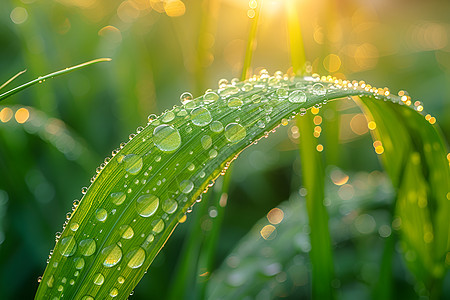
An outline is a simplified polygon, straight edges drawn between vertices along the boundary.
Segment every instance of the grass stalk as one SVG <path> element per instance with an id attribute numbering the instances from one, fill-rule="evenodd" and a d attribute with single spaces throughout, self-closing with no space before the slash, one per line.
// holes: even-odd
<path id="1" fill-rule="evenodd" d="M 331 285 L 334 275 L 331 242 L 328 225 L 328 213 L 323 203 L 324 196 L 324 181 L 325 175 L 322 154 L 316 150 L 318 143 L 317 139 L 313 137 L 313 116 L 309 113 L 304 116 L 297 119 L 297 124 L 299 128 L 301 142 L 299 146 L 300 155 L 302 159 L 302 171 L 303 185 L 307 190 L 306 200 L 309 222 L 311 233 L 310 232 L 311 247 L 310 258 L 312 265 L 312 295 L 313 299 L 334 299 L 334 292 Z M 293 0 L 289 0 L 286 5 L 291 55 L 294 74 L 299 74 L 305 62 L 305 57 L 298 11 L 297 2 Z"/>
<path id="2" fill-rule="evenodd" d="M 255 15 L 251 24 L 249 35 L 247 42 L 246 50 L 245 54 L 243 67 L 241 75 L 241 81 L 245 80 L 248 77 L 252 59 L 254 47 L 255 47 L 256 36 L 257 32 L 260 15 L 261 10 L 262 6 L 262 0 L 258 1 L 257 2 L 257 6 L 255 10 Z"/>
<path id="3" fill-rule="evenodd" d="M 99 58 L 101 59 L 96 59 L 71 67 L 48 74 L 44 76 L 41 76 L 35 79 L 17 87 L 6 92 L 0 95 L 0 101 L 1 101 L 27 88 L 36 84 L 45 82 L 45 80 L 69 73 L 74 71 L 100 62 L 111 61 L 111 58 Z M 22 73 L 18 73 L 17 75 L 3 85 L 1 86 L 3 87 Z"/>

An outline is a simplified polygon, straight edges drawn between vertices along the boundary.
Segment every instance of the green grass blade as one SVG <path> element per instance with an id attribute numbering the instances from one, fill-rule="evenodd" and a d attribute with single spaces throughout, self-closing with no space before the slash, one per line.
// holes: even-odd
<path id="1" fill-rule="evenodd" d="M 313 272 L 312 279 L 312 293 L 313 299 L 334 299 L 334 294 L 332 284 L 334 278 L 332 250 L 328 224 L 328 215 L 327 210 L 323 203 L 325 197 L 324 192 L 324 181 L 325 175 L 324 170 L 323 155 L 316 150 L 319 145 L 318 141 L 313 135 L 313 116 L 309 113 L 301 118 L 297 118 L 297 124 L 301 138 L 299 146 L 300 155 L 302 160 L 301 173 L 302 171 L 303 185 L 307 191 L 306 197 L 307 201 L 308 217 L 311 230 L 310 236 L 311 242 L 311 251 L 309 255 L 312 265 Z M 291 52 L 293 68 L 295 74 L 301 73 L 305 60 L 304 49 L 299 20 L 297 14 L 298 10 L 295 1 L 289 0 L 286 4 Z"/>
<path id="2" fill-rule="evenodd" d="M 450 213 L 448 188 L 450 184 L 450 174 L 449 163 L 447 159 L 447 148 L 441 133 L 436 126 L 428 124 L 435 122 L 429 114 L 425 117 L 411 110 L 406 110 L 399 106 L 392 103 L 385 103 L 364 97 L 360 103 L 371 121 L 377 126 L 373 133 L 375 150 L 382 153 L 381 158 L 384 165 L 389 174 L 394 185 L 398 190 L 395 226 L 399 229 L 406 263 L 416 278 L 424 287 L 420 293 L 433 299 L 439 298 L 443 278 L 449 266 L 447 254 L 450 243 L 450 234 L 449 223 Z M 421 105 L 417 102 L 415 108 L 422 110 Z M 409 97 L 404 96 L 404 102 L 410 101 Z"/>
<path id="3" fill-rule="evenodd" d="M 0 86 L 0 90 L 2 89 L 14 80 L 19 76 L 26 72 L 28 70 L 24 70 L 17 73 L 17 74 L 12 77 L 3 84 Z"/>
<path id="4" fill-rule="evenodd" d="M 223 263 L 213 274 L 207 289 L 208 299 L 242 299 L 246 297 L 257 298 L 256 295 L 261 295 L 265 299 L 276 299 L 280 298 L 293 299 L 309 299 L 311 274 L 309 269 L 307 256 L 311 249 L 309 238 L 308 218 L 305 199 L 296 192 L 291 195 L 289 200 L 284 202 L 276 208 L 269 211 L 266 216 L 256 223 L 246 236 L 242 238 Z M 390 198 L 394 192 L 387 179 L 369 183 L 363 187 L 353 184 L 363 178 L 368 178 L 368 174 L 349 174 L 350 179 L 348 183 L 355 187 L 355 196 L 351 201 L 351 212 L 356 214 L 369 210 L 372 206 L 381 204 L 381 199 Z M 328 208 L 331 216 L 337 221 L 331 231 L 337 244 L 351 241 L 361 237 L 349 230 L 341 230 L 354 225 L 346 223 L 344 216 L 348 214 L 348 200 L 342 200 L 337 193 L 338 188 L 328 180 L 326 189 L 329 202 Z M 348 272 L 353 274 L 358 271 L 352 266 Z M 346 285 L 345 279 L 342 278 L 341 284 Z M 350 282 L 348 286 L 352 286 L 355 282 Z"/>
<path id="5" fill-rule="evenodd" d="M 1 101 L 29 87 L 38 83 L 42 83 L 46 80 L 52 78 L 69 73 L 71 72 L 88 66 L 94 64 L 101 62 L 111 61 L 111 58 L 100 58 L 71 67 L 51 73 L 44 76 L 41 76 L 36 79 L 26 83 L 20 86 L 10 90 L 0 95 L 0 101 Z M 21 74 L 22 73 L 18 73 L 18 74 L 3 85 L 4 86 Z"/>
<path id="6" fill-rule="evenodd" d="M 348 89 L 337 82 L 320 82 L 312 78 L 292 78 L 263 74 L 246 81 L 226 86 L 167 111 L 159 117 L 150 116 L 146 128 L 138 128 L 138 133 L 130 136 L 130 141 L 113 152 L 113 158 L 107 159 L 108 163 L 100 167 L 95 179 L 89 188 L 83 189 L 84 196 L 65 225 L 62 235 L 57 237 L 57 242 L 36 295 L 37 300 L 64 296 L 65 299 L 116 297 L 124 300 L 135 287 L 176 226 L 199 197 L 243 150 L 298 114 L 315 105 L 319 105 L 325 101 L 352 95 L 372 95 L 373 92 L 358 88 Z"/>
<path id="7" fill-rule="evenodd" d="M 249 37 L 247 40 L 247 44 L 245 54 L 243 66 L 241 75 L 240 79 L 242 81 L 248 78 L 253 54 L 253 50 L 255 46 L 256 37 L 262 4 L 263 0 L 256 0 L 256 4 L 257 6 L 255 10 L 255 14 L 250 28 Z"/>

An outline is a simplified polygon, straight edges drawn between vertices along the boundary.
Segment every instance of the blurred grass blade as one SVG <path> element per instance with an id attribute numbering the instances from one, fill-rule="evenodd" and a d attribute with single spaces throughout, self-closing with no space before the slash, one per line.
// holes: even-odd
<path id="1" fill-rule="evenodd" d="M 55 72 L 39 77 L 36 79 L 26 83 L 20 86 L 10 90 L 0 95 L 0 101 L 1 101 L 35 84 L 39 83 L 43 83 L 47 79 L 66 74 L 71 72 L 85 67 L 94 64 L 101 62 L 111 61 L 111 58 L 100 58 L 71 67 Z M 21 74 L 22 73 L 18 73 L 18 74 L 3 85 L 4 86 Z"/>
<path id="2" fill-rule="evenodd" d="M 20 126 L 26 132 L 37 136 L 54 147 L 68 159 L 77 163 L 87 171 L 91 172 L 92 165 L 99 161 L 99 158 L 86 142 L 71 129 L 61 120 L 56 118 L 52 118 L 43 112 L 33 107 L 19 105 L 9 106 L 4 106 L 0 105 L 0 124 L 2 124 L 0 130 L 4 132 L 8 128 Z"/>
<path id="3" fill-rule="evenodd" d="M 220 299 L 227 300 L 251 298 L 276 299 L 282 298 L 289 299 L 309 299 L 311 275 L 307 256 L 311 249 L 309 238 L 308 218 L 305 199 L 295 192 L 284 202 L 276 208 L 270 210 L 265 217 L 255 224 L 248 234 L 244 237 L 225 259 L 223 264 L 214 272 L 207 288 L 207 299 Z M 368 182 L 369 174 L 360 174 L 349 174 L 349 184 L 355 187 L 355 196 L 351 201 L 350 208 L 348 201 L 340 198 L 337 192 L 338 187 L 328 180 L 326 192 L 330 204 L 328 208 L 331 216 L 335 219 L 334 227 L 330 228 L 332 235 L 337 243 L 346 243 L 355 239 L 360 234 L 344 228 L 354 226 L 344 219 L 349 210 L 354 214 L 368 210 L 376 204 L 381 204 L 379 200 L 390 197 L 393 193 L 392 188 L 387 180 L 383 180 Z M 367 182 L 363 185 L 354 184 L 360 182 L 364 177 Z M 348 272 L 353 273 L 358 272 L 353 266 Z M 342 278 L 341 284 L 345 286 L 346 280 Z"/>
<path id="4" fill-rule="evenodd" d="M 322 151 L 323 147 L 313 135 L 314 131 L 313 115 L 309 113 L 301 118 L 297 118 L 297 124 L 301 138 L 299 146 L 301 161 L 302 184 L 307 191 L 306 197 L 309 223 L 311 230 L 310 234 L 311 244 L 311 251 L 309 254 L 312 265 L 312 299 L 334 299 L 334 294 L 332 284 L 334 278 L 332 250 L 328 224 L 328 215 L 327 210 L 323 203 L 325 197 L 324 190 L 324 181 L 325 175 Z M 292 0 L 288 0 L 286 6 L 292 62 L 294 74 L 301 73 L 305 60 L 303 43 L 298 15 L 298 9 L 296 1 Z M 319 152 L 317 147 L 322 147 Z M 316 115 L 318 111 L 316 107 L 315 111 Z"/>
<path id="5" fill-rule="evenodd" d="M 374 91 L 367 91 L 359 87 L 348 89 L 341 82 L 333 80 L 319 82 L 318 78 L 304 77 L 291 78 L 277 74 L 272 77 L 265 73 L 246 81 L 224 86 L 215 91 L 210 91 L 196 99 L 183 98 L 184 104 L 167 111 L 158 117 L 150 114 L 146 128 L 139 127 L 136 134 L 130 135 L 130 141 L 113 152 L 113 157 L 100 166 L 90 188 L 82 188 L 83 198 L 65 224 L 62 235 L 57 237 L 57 242 L 36 295 L 37 299 L 59 298 L 72 299 L 87 299 L 113 297 L 124 300 L 130 294 L 157 255 L 176 226 L 196 201 L 243 150 L 298 114 L 302 114 L 315 105 L 321 105 L 325 101 L 355 95 L 372 95 Z M 390 97 L 390 101 L 400 101 L 398 97 Z M 401 107 L 416 114 L 412 109 Z"/>
<path id="6" fill-rule="evenodd" d="M 26 72 L 27 71 L 26 69 L 24 70 L 19 72 L 8 80 L 3 84 L 0 86 L 0 90 L 2 89 L 14 80 L 19 76 Z"/>
<path id="7" fill-rule="evenodd" d="M 363 97 L 359 102 L 371 123 L 368 127 L 372 129 L 375 151 L 380 154 L 383 163 L 398 191 L 396 207 L 396 217 L 393 223 L 394 229 L 400 229 L 402 248 L 407 265 L 416 278 L 423 285 L 417 288 L 420 295 L 436 299 L 440 297 L 442 281 L 449 266 L 448 253 L 450 242 L 450 231 L 449 227 L 450 209 L 448 188 L 450 184 L 450 171 L 448 157 L 448 151 L 442 135 L 436 125 L 429 125 L 435 123 L 435 119 L 429 115 L 423 116 L 411 110 L 404 109 L 400 106 Z M 401 96 L 404 103 L 411 103 L 409 96 Z M 419 112 L 423 109 L 421 104 L 416 102 L 414 106 Z"/>
<path id="8" fill-rule="evenodd" d="M 249 37 L 247 40 L 247 44 L 242 71 L 240 79 L 242 81 L 248 78 L 253 54 L 253 51 L 255 47 L 256 36 L 257 32 L 260 14 L 262 6 L 262 0 L 256 0 L 256 7 L 253 11 L 255 12 L 252 23 L 250 28 Z"/>

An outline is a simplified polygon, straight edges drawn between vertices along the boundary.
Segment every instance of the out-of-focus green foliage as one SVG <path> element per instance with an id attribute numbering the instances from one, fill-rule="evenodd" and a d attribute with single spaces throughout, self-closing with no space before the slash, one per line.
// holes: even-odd
<path id="1" fill-rule="evenodd" d="M 212 20 L 200 31 L 205 1 L 185 1 L 180 17 L 170 17 L 174 10 L 165 10 L 163 1 L 49 0 L 0 0 L 0 82 L 4 82 L 19 70 L 29 69 L 19 80 L 30 80 L 46 72 L 96 57 L 113 57 L 114 64 L 101 65 L 57 79 L 9 98 L 5 105 L 21 104 L 45 112 L 48 117 L 62 120 L 74 135 L 85 140 L 94 161 L 67 160 L 66 156 L 43 139 L 23 130 L 25 125 L 12 126 L 16 119 L 14 114 L 5 124 L 5 110 L 0 113 L 0 290 L 4 299 L 32 298 L 37 288 L 37 278 L 41 275 L 56 232 L 60 230 L 74 199 L 81 197 L 80 187 L 87 185 L 97 166 L 138 126 L 146 122 L 148 113 L 157 113 L 179 102 L 179 94 L 191 89 L 199 96 L 195 73 L 200 67 L 205 76 L 202 88 L 213 87 L 220 78 L 240 77 L 249 23 L 247 15 L 251 9 L 246 1 L 208 1 Z M 392 91 L 407 89 L 414 99 L 423 100 L 425 108 L 436 119 L 448 141 L 450 136 L 450 124 L 448 100 L 450 71 L 449 2 L 444 0 L 422 1 L 324 1 L 299 1 L 299 10 L 306 55 L 314 72 L 329 73 L 341 77 L 362 79 L 380 86 L 389 86 Z M 272 143 L 262 141 L 236 162 L 214 264 L 219 265 L 242 236 L 267 212 L 299 189 L 298 128 L 292 123 L 272 136 Z M 325 124 L 320 139 L 325 148 L 325 155 L 340 153 L 333 163 L 345 170 L 376 172 L 381 168 L 374 152 L 361 150 L 371 144 L 365 119 L 352 101 L 343 101 L 337 107 L 339 114 L 324 107 L 319 114 L 325 119 L 338 118 L 339 152 L 321 138 L 328 132 Z M 264 1 L 252 72 L 257 73 L 263 67 L 272 72 L 290 67 L 283 1 Z M 164 298 L 168 295 L 179 251 L 191 219 L 187 220 L 174 233 L 135 292 L 133 299 Z M 349 263 L 335 270 L 337 278 L 349 280 L 347 292 L 358 291 L 362 280 L 378 280 L 370 276 L 381 262 L 381 247 L 369 251 L 352 249 L 353 244 L 371 245 L 372 238 L 361 237 L 340 245 L 334 252 L 348 258 Z M 412 299 L 420 289 L 404 266 L 405 262 L 398 254 L 403 248 L 394 239 L 392 263 L 397 279 L 395 289 L 406 292 L 394 295 L 400 299 Z M 338 188 L 338 197 L 350 203 L 356 195 L 352 191 L 353 185 L 344 184 Z M 390 227 L 379 215 L 390 214 L 390 209 L 384 206 L 373 217 L 375 222 Z M 346 222 L 353 225 L 358 208 L 344 209 Z M 201 233 L 210 233 L 212 219 L 202 218 Z M 448 271 L 443 286 L 443 295 L 450 295 Z M 47 126 L 44 131 L 50 136 L 54 127 Z M 360 268 L 354 268 L 356 252 Z M 330 221 L 331 228 L 336 220 L 332 215 Z M 197 55 L 200 48 L 204 55 Z"/>

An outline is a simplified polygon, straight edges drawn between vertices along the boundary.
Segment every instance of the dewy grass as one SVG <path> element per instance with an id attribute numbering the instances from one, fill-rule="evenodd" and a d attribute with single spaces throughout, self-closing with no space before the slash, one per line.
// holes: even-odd
<path id="1" fill-rule="evenodd" d="M 183 222 L 197 200 L 229 166 L 239 153 L 297 115 L 302 115 L 310 108 L 318 109 L 328 101 L 349 96 L 362 96 L 363 107 L 372 113 L 384 111 L 397 115 L 404 123 L 417 154 L 410 155 L 415 174 L 426 171 L 426 175 L 420 178 L 423 184 L 415 184 L 411 180 L 404 183 L 406 195 L 398 198 L 404 211 L 416 210 L 417 202 L 400 201 L 411 194 L 421 195 L 420 209 L 431 222 L 424 224 L 403 223 L 407 227 L 404 235 L 410 249 L 417 249 L 419 255 L 425 253 L 426 258 L 420 270 L 426 272 L 425 280 L 435 285 L 441 280 L 445 269 L 445 246 L 448 241 L 448 223 L 444 223 L 448 212 L 448 195 L 445 189 L 450 182 L 447 154 L 441 135 L 431 123 L 435 122 L 431 116 L 418 113 L 423 110 L 421 104 L 404 95 L 391 95 L 387 89 L 378 89 L 363 83 L 344 81 L 329 77 L 289 77 L 278 72 L 272 77 L 264 70 L 261 74 L 246 81 L 224 84 L 196 99 L 187 94 L 182 95 L 182 104 L 157 116 L 151 114 L 145 128 L 139 127 L 136 134 L 130 134 L 130 140 L 112 152 L 112 158 L 106 158 L 91 181 L 91 187 L 81 189 L 84 196 L 68 218 L 53 250 L 36 295 L 39 300 L 63 297 L 67 299 L 102 299 L 108 297 L 126 299 L 142 277 L 177 225 Z M 383 136 L 374 144 L 376 153 L 402 154 L 394 149 L 389 131 L 385 131 Z M 423 226 L 425 240 L 411 238 L 415 226 Z M 428 182 L 431 194 L 422 186 Z M 371 129 L 375 131 L 379 129 L 372 124 Z M 402 221 L 406 216 L 400 214 Z"/>

